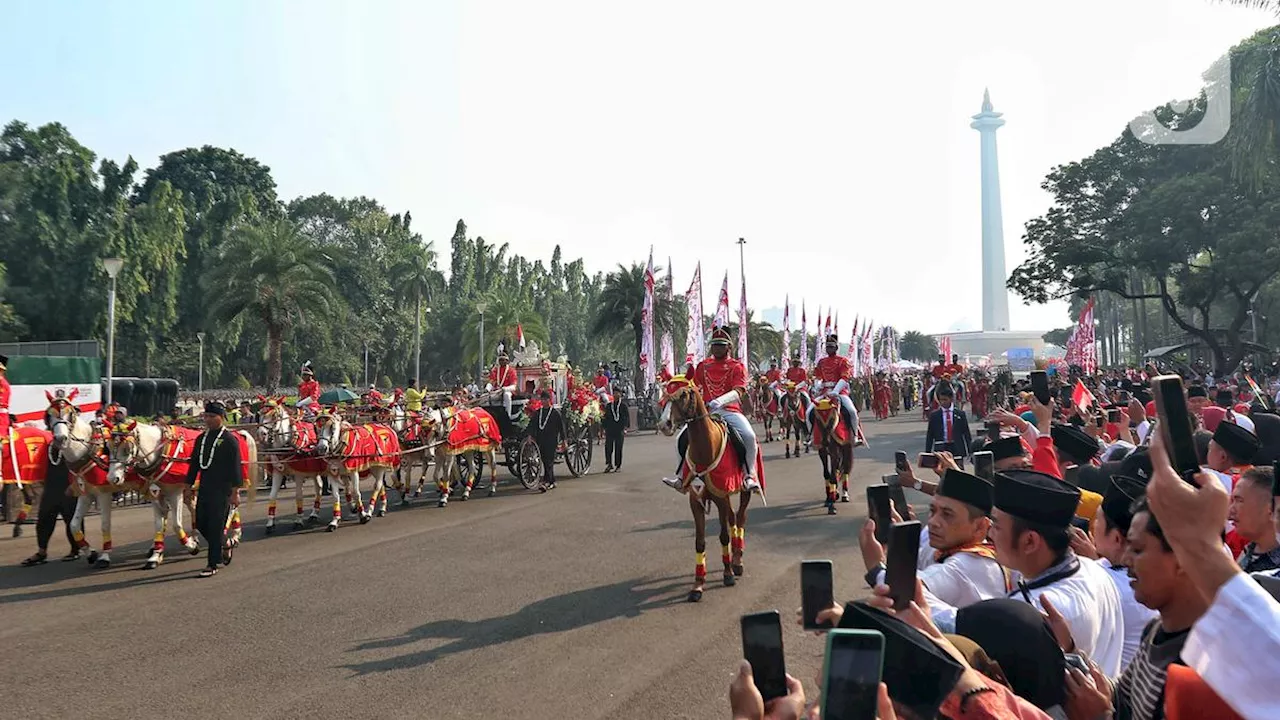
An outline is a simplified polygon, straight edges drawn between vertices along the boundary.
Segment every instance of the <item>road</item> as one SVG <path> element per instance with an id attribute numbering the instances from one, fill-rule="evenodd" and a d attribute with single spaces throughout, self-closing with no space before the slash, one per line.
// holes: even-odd
<path id="1" fill-rule="evenodd" d="M 508 478 L 500 493 L 439 509 L 429 502 L 393 512 L 364 526 L 349 522 L 333 535 L 316 529 L 264 536 L 265 497 L 246 511 L 245 541 L 232 565 L 211 580 L 194 577 L 205 561 L 172 551 L 159 570 L 140 570 L 151 530 L 148 507 L 114 513 L 115 566 L 98 572 L 82 563 L 16 567 L 34 549 L 33 528 L 21 539 L 0 539 L 0 647 L 4 669 L 0 700 L 7 718 L 66 718 L 89 712 L 94 718 L 227 717 L 258 718 L 698 718 L 727 716 L 727 687 L 741 654 L 738 619 L 743 613 L 776 608 L 784 614 L 787 666 L 813 693 L 823 651 L 821 640 L 790 624 L 799 603 L 798 565 L 803 558 L 833 558 L 838 599 L 865 596 L 857 536 L 865 511 L 863 488 L 891 470 L 894 449 L 918 449 L 924 429 L 914 412 L 900 418 L 864 424 L 871 447 L 858 450 L 850 502 L 834 517 L 825 515 L 818 455 L 784 460 L 780 443 L 765 444 L 769 507 L 754 502 L 749 515 L 745 574 L 734 588 L 721 587 L 715 535 L 708 541 L 710 581 L 702 603 L 686 603 L 694 566 L 692 518 L 685 498 L 658 482 L 674 468 L 674 442 L 648 433 L 627 438 L 625 471 L 603 476 L 599 445 L 591 475 L 563 481 L 549 494 L 530 493 Z M 60 527 L 49 548 L 55 559 L 66 551 Z M 99 536 L 96 516 L 85 525 L 95 543 Z M 292 509 L 291 492 L 282 494 L 281 508 Z"/>

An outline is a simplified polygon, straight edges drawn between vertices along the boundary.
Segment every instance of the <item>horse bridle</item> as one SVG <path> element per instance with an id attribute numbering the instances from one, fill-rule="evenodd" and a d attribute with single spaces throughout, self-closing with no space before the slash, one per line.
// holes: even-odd
<path id="1" fill-rule="evenodd" d="M 682 417 L 678 425 L 686 425 L 692 421 L 708 417 L 710 413 L 704 408 L 703 413 L 696 413 L 690 408 L 686 408 L 685 403 L 696 407 L 696 403 L 681 399 L 686 392 L 696 398 L 697 387 L 690 383 L 666 394 L 666 402 L 671 404 L 673 408 L 679 411 Z"/>
<path id="2" fill-rule="evenodd" d="M 64 461 L 63 454 L 63 448 L 66 440 L 73 440 L 87 446 L 86 460 L 82 465 L 76 468 L 67 468 L 70 473 L 78 474 L 91 464 L 96 464 L 105 471 L 105 467 L 94 448 L 101 449 L 103 445 L 100 434 L 96 429 L 88 440 L 75 437 L 70 431 L 73 426 L 70 418 L 72 407 L 68 404 L 61 406 L 60 412 L 54 412 L 53 406 L 46 410 L 46 422 L 51 433 L 58 425 L 65 425 L 68 429 L 66 436 L 61 439 L 56 438 L 47 446 L 47 455 L 51 465 L 59 465 Z M 54 452 L 56 447 L 57 454 L 55 459 Z"/>
<path id="3" fill-rule="evenodd" d="M 285 408 L 278 405 L 273 407 L 270 414 L 263 417 L 259 424 L 259 428 L 265 435 L 264 441 L 266 449 L 276 449 L 277 432 L 275 428 L 282 420 L 287 421 L 288 427 L 287 431 L 279 433 L 279 439 L 290 446 L 294 445 L 296 433 L 296 423 Z"/>

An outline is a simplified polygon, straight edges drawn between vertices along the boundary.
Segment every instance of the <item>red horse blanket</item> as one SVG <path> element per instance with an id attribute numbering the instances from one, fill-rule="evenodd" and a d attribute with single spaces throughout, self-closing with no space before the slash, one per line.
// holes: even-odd
<path id="1" fill-rule="evenodd" d="M 494 418 L 484 409 L 461 409 L 453 416 L 447 440 L 449 454 L 459 454 L 467 452 L 484 451 L 500 446 L 502 441 L 501 432 Z"/>
<path id="2" fill-rule="evenodd" d="M 834 438 L 837 444 L 844 445 L 850 444 L 851 440 L 849 427 L 844 417 L 840 414 L 840 408 L 839 403 L 826 398 L 817 401 L 814 406 L 815 420 L 813 431 L 813 439 L 815 446 L 821 447 L 825 443 L 824 426 L 830 424 L 833 414 L 837 418 L 833 432 Z"/>
<path id="3" fill-rule="evenodd" d="M 719 455 L 708 465 L 704 467 L 695 466 L 688 461 L 687 454 L 682 458 L 679 472 L 682 479 L 687 483 L 695 476 L 702 477 L 709 491 L 718 496 L 725 497 L 741 491 L 745 480 L 745 470 L 737 447 L 726 431 L 724 446 Z M 765 476 L 762 455 L 757 446 L 754 475 L 760 484 L 762 490 L 765 489 Z"/>
<path id="4" fill-rule="evenodd" d="M 145 473 L 131 467 L 126 476 L 126 482 L 146 484 L 156 483 L 164 485 L 176 485 L 185 484 L 189 468 L 200 432 L 191 428 L 170 426 L 164 430 L 165 440 L 163 446 L 159 465 Z M 241 447 L 242 461 L 246 459 L 245 449 Z M 86 482 L 93 484 L 90 478 L 86 477 Z"/>
<path id="5" fill-rule="evenodd" d="M 14 484 L 20 480 L 23 483 L 39 483 L 46 479 L 49 461 L 48 456 L 48 446 L 52 440 L 52 434 L 46 430 L 30 427 L 13 427 L 7 437 L 0 438 L 0 476 L 3 480 L 3 484 Z"/>
<path id="6" fill-rule="evenodd" d="M 343 461 L 345 469 L 365 474 L 375 467 L 396 468 L 400 466 L 400 444 L 398 436 L 390 427 L 378 424 L 366 424 L 348 427 L 345 431 L 346 439 L 343 448 Z"/>

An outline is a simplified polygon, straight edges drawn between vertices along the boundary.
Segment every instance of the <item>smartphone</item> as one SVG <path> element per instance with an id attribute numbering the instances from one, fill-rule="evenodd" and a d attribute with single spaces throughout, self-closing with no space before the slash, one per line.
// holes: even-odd
<path id="1" fill-rule="evenodd" d="M 889 587 L 895 610 L 902 610 L 907 608 L 914 598 L 921 526 L 917 520 L 893 524 L 890 530 L 886 560 L 886 583 Z"/>
<path id="2" fill-rule="evenodd" d="M 975 475 L 986 480 L 993 482 L 995 473 L 994 466 L 994 456 L 992 452 L 988 451 L 981 451 L 973 453 L 974 471 Z"/>
<path id="3" fill-rule="evenodd" d="M 872 630 L 848 630 L 836 629 L 827 634 L 823 674 L 821 717 L 825 720 L 876 720 L 878 686 L 881 680 L 884 655 L 884 637 L 881 632 Z"/>
<path id="4" fill-rule="evenodd" d="M 907 454 L 903 451 L 897 451 L 895 454 L 895 469 L 901 472 L 909 469 Z"/>
<path id="5" fill-rule="evenodd" d="M 1087 519 L 1078 517 L 1073 517 L 1070 522 L 1071 525 L 1081 530 L 1087 534 L 1090 532 L 1090 524 Z"/>
<path id="6" fill-rule="evenodd" d="M 1101 429 L 1105 427 L 1106 418 L 1100 414 L 1096 416 L 1096 424 L 1097 428 Z"/>
<path id="7" fill-rule="evenodd" d="M 889 493 L 890 487 L 886 484 L 879 484 L 866 487 L 866 494 L 870 518 L 875 521 L 875 536 L 877 541 L 883 545 L 890 540 L 890 531 L 892 526 L 891 501 Z"/>
<path id="8" fill-rule="evenodd" d="M 926 469 L 930 469 L 938 467 L 939 461 L 937 457 L 934 453 L 921 453 L 918 458 L 918 466 Z"/>
<path id="9" fill-rule="evenodd" d="M 1121 412 L 1119 408 L 1112 408 L 1107 411 L 1107 421 L 1111 423 L 1116 423 L 1120 422 L 1121 418 Z"/>
<path id="10" fill-rule="evenodd" d="M 1031 391 L 1038 401 L 1043 405 L 1049 405 L 1052 399 L 1047 374 L 1043 371 L 1033 371 L 1029 374 Z"/>
<path id="11" fill-rule="evenodd" d="M 1174 375 L 1162 375 L 1152 380 L 1159 429 L 1172 465 L 1182 478 L 1192 485 L 1196 485 L 1194 474 L 1201 471 L 1194 445 L 1192 420 L 1187 408 L 1181 377 Z"/>
<path id="12" fill-rule="evenodd" d="M 1018 400 L 1018 396 L 1012 395 L 1007 398 L 1007 406 L 1010 411 L 1012 411 L 1017 408 L 1019 404 Z"/>
<path id="13" fill-rule="evenodd" d="M 782 640 L 782 632 L 780 616 L 777 610 L 743 615 L 741 619 L 741 625 L 743 648 L 743 657 L 750 663 L 756 686 L 765 702 L 786 695 L 786 673 Z"/>
<path id="14" fill-rule="evenodd" d="M 987 421 L 984 426 L 987 439 L 992 442 L 998 441 L 1001 437 L 1001 432 L 1002 428 L 1000 423 L 995 421 Z"/>
<path id="15" fill-rule="evenodd" d="M 831 628 L 829 622 L 820 623 L 815 619 L 818 613 L 831 607 L 834 602 L 833 577 L 833 565 L 831 560 L 804 560 L 801 566 L 802 613 L 803 626 L 805 630 L 817 630 Z"/>
<path id="16" fill-rule="evenodd" d="M 1087 663 L 1079 653 L 1064 653 L 1064 657 L 1065 663 L 1068 668 L 1075 668 L 1088 677 L 1090 673 L 1090 670 Z"/>

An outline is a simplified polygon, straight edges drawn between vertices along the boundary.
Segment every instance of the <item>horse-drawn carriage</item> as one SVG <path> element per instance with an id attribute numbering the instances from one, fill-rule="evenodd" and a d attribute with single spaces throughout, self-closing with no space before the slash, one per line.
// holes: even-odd
<path id="1" fill-rule="evenodd" d="M 571 475 L 577 478 L 589 472 L 593 456 L 594 430 L 599 419 L 599 406 L 594 399 L 587 403 L 575 402 L 568 387 L 569 364 L 560 362 L 551 362 L 540 356 L 536 345 L 530 343 L 528 350 L 516 352 L 513 361 L 517 376 L 517 391 L 512 397 L 510 416 L 504 408 L 500 391 L 479 398 L 475 406 L 488 412 L 497 422 L 502 438 L 503 463 L 527 490 L 537 487 L 543 476 L 542 460 L 536 441 L 528 427 L 532 414 L 528 407 L 542 388 L 549 388 L 565 419 L 566 438 L 558 454 Z M 480 473 L 484 454 L 474 453 L 464 460 L 462 471 Z"/>

